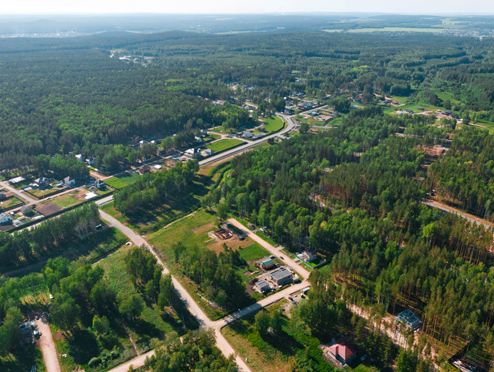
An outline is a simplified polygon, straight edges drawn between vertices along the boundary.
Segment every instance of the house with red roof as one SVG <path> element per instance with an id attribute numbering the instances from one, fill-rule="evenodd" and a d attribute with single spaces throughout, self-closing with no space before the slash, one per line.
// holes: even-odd
<path id="1" fill-rule="evenodd" d="M 344 365 L 349 363 L 356 357 L 356 353 L 355 349 L 344 340 L 336 343 L 329 347 L 328 352 L 329 355 Z"/>

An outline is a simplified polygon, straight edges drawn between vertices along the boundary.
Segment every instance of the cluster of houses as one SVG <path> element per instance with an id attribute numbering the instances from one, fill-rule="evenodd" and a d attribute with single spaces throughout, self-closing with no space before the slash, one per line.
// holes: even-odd
<path id="1" fill-rule="evenodd" d="M 259 265 L 260 268 L 265 271 L 272 270 L 263 275 L 261 279 L 256 282 L 253 288 L 260 293 L 266 293 L 276 288 L 280 288 L 286 285 L 288 285 L 298 280 L 298 277 L 293 275 L 292 271 L 284 267 L 278 267 L 272 258 L 270 258 L 262 261 Z"/>

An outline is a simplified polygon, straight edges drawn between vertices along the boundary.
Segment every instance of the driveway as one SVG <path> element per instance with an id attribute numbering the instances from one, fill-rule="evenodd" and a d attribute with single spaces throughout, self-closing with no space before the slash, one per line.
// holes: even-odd
<path id="1" fill-rule="evenodd" d="M 51 330 L 48 323 L 48 319 L 46 315 L 42 315 L 39 320 L 35 320 L 35 323 L 41 336 L 37 342 L 37 344 L 41 349 L 43 356 L 44 362 L 47 372 L 61 372 L 61 369 L 55 344 L 52 334 Z"/>
<path id="2" fill-rule="evenodd" d="M 283 257 L 283 261 L 289 266 L 290 266 L 301 275 L 304 279 L 308 279 L 310 274 L 309 271 L 282 252 L 281 249 L 283 247 L 276 248 L 264 240 L 233 218 L 229 218 L 229 222 L 239 229 L 246 232 L 248 235 L 248 237 L 260 245 L 267 250 L 273 255 L 277 257 Z"/>

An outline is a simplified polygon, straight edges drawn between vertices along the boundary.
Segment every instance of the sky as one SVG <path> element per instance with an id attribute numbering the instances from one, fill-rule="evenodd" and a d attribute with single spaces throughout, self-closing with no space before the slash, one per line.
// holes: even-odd
<path id="1" fill-rule="evenodd" d="M 177 13 L 200 14 L 269 13 L 328 12 L 371 12 L 422 14 L 494 14 L 494 0 L 400 0 L 396 1 L 386 0 L 251 0 L 247 1 L 229 0 L 103 0 L 3 0 L 0 9 L 0 14 L 81 14 L 136 13 Z"/>

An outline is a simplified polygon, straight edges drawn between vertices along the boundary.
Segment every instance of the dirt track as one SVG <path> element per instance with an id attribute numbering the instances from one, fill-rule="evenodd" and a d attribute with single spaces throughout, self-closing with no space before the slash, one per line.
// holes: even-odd
<path id="1" fill-rule="evenodd" d="M 39 318 L 41 319 L 34 321 L 41 335 L 40 339 L 37 342 L 37 344 L 41 349 L 43 356 L 44 362 L 47 372 L 61 372 L 61 369 L 55 344 L 48 322 L 48 318 L 45 314 Z"/>

